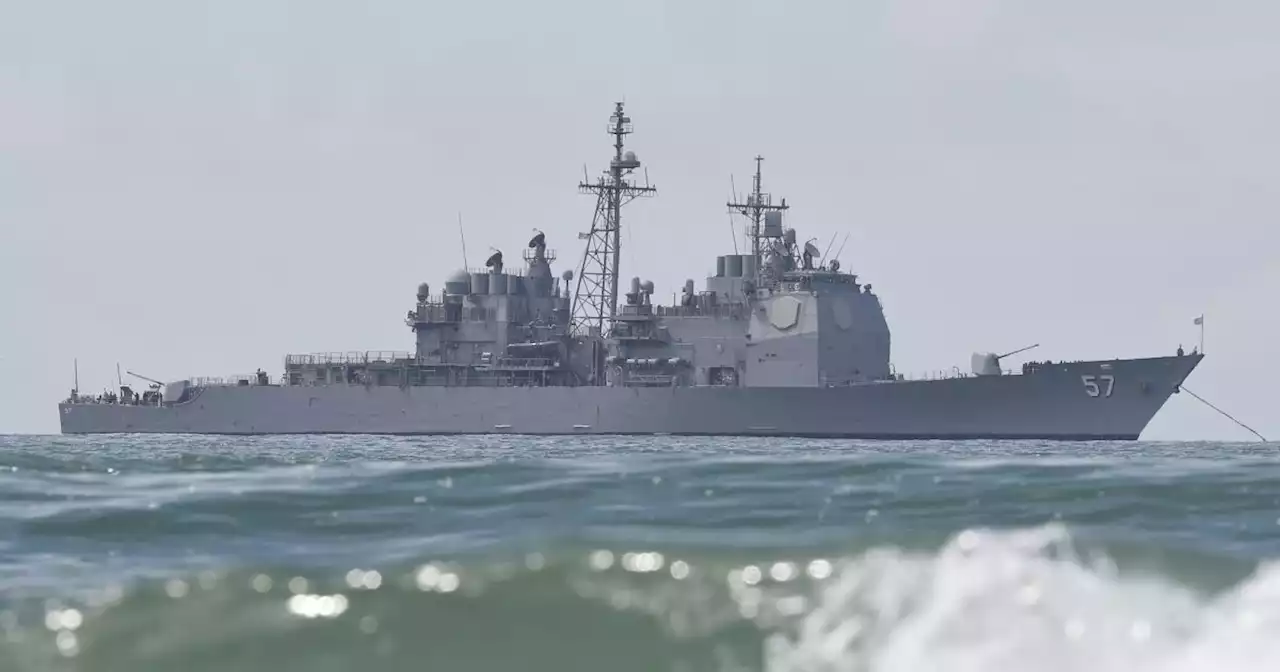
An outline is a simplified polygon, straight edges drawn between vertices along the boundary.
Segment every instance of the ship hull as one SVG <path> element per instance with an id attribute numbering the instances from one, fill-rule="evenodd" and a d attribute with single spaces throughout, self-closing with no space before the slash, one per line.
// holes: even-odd
<path id="1" fill-rule="evenodd" d="M 59 404 L 63 434 L 123 433 L 232 434 L 383 434 L 387 435 L 488 434 L 567 435 L 571 434 L 835 437 L 875 439 L 995 439 L 1134 440 L 1203 357 L 1191 356 L 1054 364 L 1032 374 L 877 383 L 835 388 L 674 387 L 670 388 L 554 387 L 370 387 L 359 385 L 206 387 L 183 403 L 165 406 L 69 403 Z"/>

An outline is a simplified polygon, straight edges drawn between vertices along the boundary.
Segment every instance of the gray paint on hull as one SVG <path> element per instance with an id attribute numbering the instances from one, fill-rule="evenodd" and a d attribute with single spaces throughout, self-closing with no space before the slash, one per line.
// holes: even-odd
<path id="1" fill-rule="evenodd" d="M 352 385 L 208 387 L 184 404 L 162 407 L 97 404 L 60 404 L 62 433 L 329 434 L 642 434 L 837 437 L 880 439 L 1135 439 L 1202 358 L 1193 356 L 1055 364 L 1035 374 L 866 384 L 834 388 L 671 387 L 665 388 L 583 387 L 397 387 Z M 1109 397 L 1104 383 L 1098 396 L 1090 396 L 1081 376 L 1112 375 L 1115 381 Z"/>

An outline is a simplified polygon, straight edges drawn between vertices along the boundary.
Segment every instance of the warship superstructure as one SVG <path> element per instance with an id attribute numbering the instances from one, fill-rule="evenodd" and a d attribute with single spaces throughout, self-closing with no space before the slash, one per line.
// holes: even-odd
<path id="1" fill-rule="evenodd" d="M 635 181 L 640 162 L 623 144 L 633 125 L 618 102 L 608 125 L 615 144 L 609 167 L 596 181 L 578 185 L 598 201 L 580 264 L 557 275 L 545 233 L 536 233 L 523 250 L 524 269 L 512 270 L 502 252 L 491 254 L 483 269 L 462 269 L 446 278 L 438 294 L 423 282 L 404 321 L 416 336 L 416 351 L 287 355 L 278 380 L 263 372 L 225 380 L 187 379 L 167 383 L 138 376 L 151 384 L 143 395 L 122 384 L 119 392 L 88 398 L 75 391 L 59 407 L 63 433 L 148 432 L 242 434 L 332 433 L 419 434 L 467 433 L 756 435 L 898 439 L 1135 439 L 1204 356 L 1197 352 L 1137 359 L 1024 363 L 1019 370 L 1005 370 L 1006 355 L 975 353 L 970 372 L 909 381 L 890 364 L 891 338 L 883 308 L 872 288 L 782 221 L 789 205 L 764 191 L 759 156 L 750 194 L 726 205 L 746 217 L 750 252 L 719 256 L 701 291 L 688 279 L 671 305 L 656 304 L 654 283 L 636 277 L 620 288 L 621 209 L 632 199 L 657 193 L 655 187 Z"/>

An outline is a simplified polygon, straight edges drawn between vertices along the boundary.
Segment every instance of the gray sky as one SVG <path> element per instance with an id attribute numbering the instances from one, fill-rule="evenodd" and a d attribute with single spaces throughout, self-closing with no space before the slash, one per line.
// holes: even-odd
<path id="1" fill-rule="evenodd" d="M 0 431 L 57 432 L 56 402 L 70 390 L 74 357 L 86 392 L 114 385 L 115 364 L 160 379 L 280 370 L 285 352 L 412 348 L 412 333 L 401 323 L 419 281 L 439 285 L 462 261 L 455 218 L 463 212 L 471 266 L 479 265 L 491 245 L 516 255 L 536 225 L 560 254 L 557 272 L 577 263 L 595 202 L 575 190 L 585 165 L 596 175 L 611 152 L 605 129 L 614 99 L 625 98 L 637 131 L 630 139 L 660 194 L 629 206 L 624 217 L 623 275 L 650 277 L 667 296 L 688 276 L 700 281 L 733 246 L 725 207 L 731 176 L 746 190 L 755 153 L 765 155 L 766 187 L 793 205 L 790 222 L 803 238 L 851 234 L 841 261 L 876 286 L 893 330 L 893 359 L 900 373 L 968 366 L 970 352 L 1042 343 L 1036 358 L 1077 359 L 1166 354 L 1197 341 L 1196 314 L 1206 313 L 1208 357 L 1187 385 L 1268 435 L 1280 438 L 1275 399 L 1280 189 L 1275 178 L 1280 96 L 1280 5 L 1268 1 L 828 0 L 657 0 L 633 3 L 250 0 L 0 3 L 0 421 Z M 1247 439 L 1251 436 L 1182 394 L 1154 420 L 1145 437 Z"/>

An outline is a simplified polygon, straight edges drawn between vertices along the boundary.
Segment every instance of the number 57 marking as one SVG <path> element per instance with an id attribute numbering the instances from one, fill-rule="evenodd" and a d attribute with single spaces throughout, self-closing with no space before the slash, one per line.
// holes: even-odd
<path id="1" fill-rule="evenodd" d="M 1111 397 L 1114 386 L 1114 375 L 1106 374 L 1097 376 L 1090 374 L 1080 376 L 1087 393 L 1090 397 L 1100 397 L 1098 396 Z"/>

